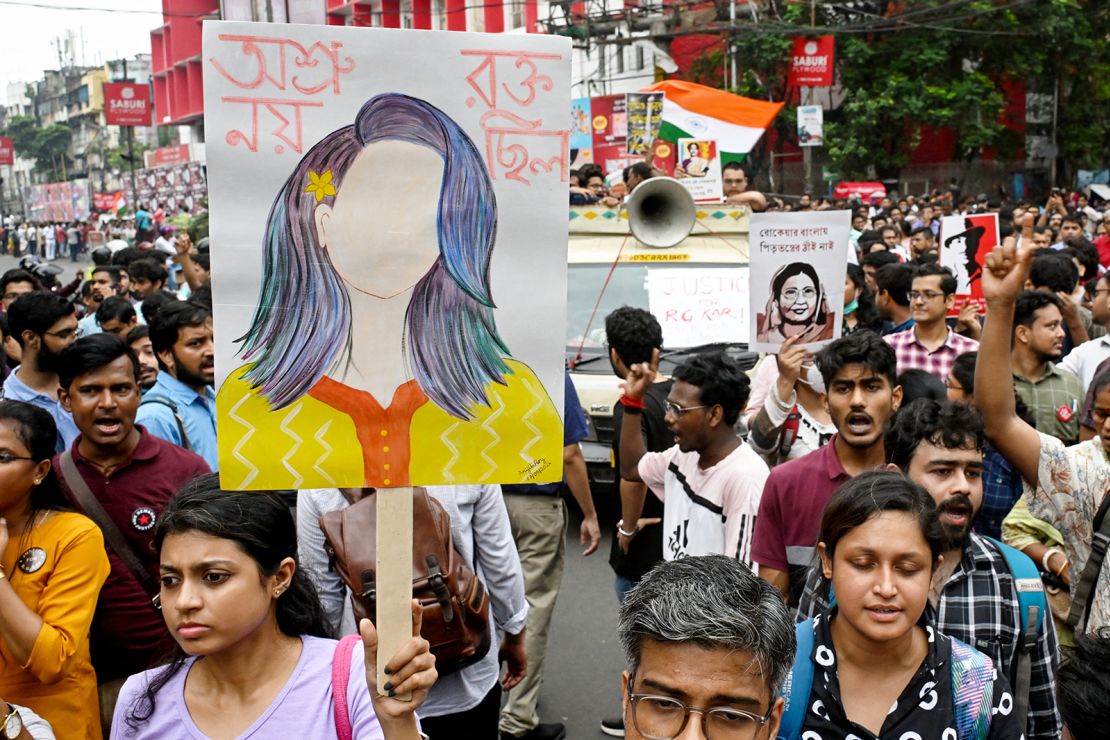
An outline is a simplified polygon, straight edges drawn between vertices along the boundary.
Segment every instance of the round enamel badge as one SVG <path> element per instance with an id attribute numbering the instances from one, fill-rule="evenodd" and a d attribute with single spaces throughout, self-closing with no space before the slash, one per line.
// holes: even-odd
<path id="1" fill-rule="evenodd" d="M 1056 414 L 1059 421 L 1066 423 L 1070 421 L 1073 416 L 1073 412 L 1070 406 L 1066 405 L 1061 405 L 1057 410 Z"/>
<path id="2" fill-rule="evenodd" d="M 156 515 L 154 511 L 148 507 L 140 507 L 133 512 L 131 519 L 133 527 L 137 530 L 143 532 L 150 530 L 156 525 Z"/>
<path id="3" fill-rule="evenodd" d="M 32 547 L 21 554 L 17 561 L 17 565 L 22 572 L 29 574 L 33 573 L 42 568 L 46 561 L 47 557 L 45 550 L 38 547 Z"/>

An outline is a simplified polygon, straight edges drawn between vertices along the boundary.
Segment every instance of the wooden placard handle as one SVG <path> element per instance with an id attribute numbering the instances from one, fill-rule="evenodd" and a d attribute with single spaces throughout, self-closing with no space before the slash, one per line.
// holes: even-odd
<path id="1" fill-rule="evenodd" d="M 383 672 L 389 660 L 412 636 L 412 619 L 413 489 L 408 488 L 378 489 L 375 496 L 376 514 L 376 625 L 378 636 L 377 665 L 377 683 L 379 694 L 385 694 L 381 689 L 391 678 Z M 398 694 L 394 698 L 403 701 L 411 701 L 411 694 Z"/>

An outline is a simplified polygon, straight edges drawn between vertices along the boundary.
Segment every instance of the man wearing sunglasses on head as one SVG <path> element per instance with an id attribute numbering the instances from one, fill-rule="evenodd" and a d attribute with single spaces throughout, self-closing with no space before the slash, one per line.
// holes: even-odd
<path id="1" fill-rule="evenodd" d="M 760 496 L 769 471 L 763 459 L 738 437 L 733 427 L 749 398 L 750 380 L 733 360 L 722 353 L 695 356 L 674 370 L 672 386 L 667 396 L 665 422 L 674 436 L 675 445 L 662 452 L 647 452 L 638 423 L 622 423 L 620 442 L 620 475 L 623 480 L 645 483 L 664 503 L 663 552 L 665 561 L 698 555 L 723 554 L 751 565 L 751 545 Z M 620 400 L 626 416 L 643 412 L 644 397 L 656 377 L 659 350 L 654 351 L 651 362 L 631 365 L 624 384 L 625 394 Z"/>

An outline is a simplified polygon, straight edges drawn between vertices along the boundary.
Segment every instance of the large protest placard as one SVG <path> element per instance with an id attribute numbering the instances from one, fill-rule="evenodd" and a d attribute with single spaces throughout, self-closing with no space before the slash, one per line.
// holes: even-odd
<path id="1" fill-rule="evenodd" d="M 664 96 L 663 92 L 626 93 L 626 105 L 628 126 L 627 130 L 626 149 L 629 155 L 643 155 L 650 151 L 657 137 L 661 125 Z"/>
<path id="2" fill-rule="evenodd" d="M 958 316 L 966 303 L 971 302 L 976 304 L 978 313 L 983 314 L 986 309 L 980 282 L 982 267 L 987 254 L 1000 242 L 998 213 L 987 213 L 974 215 L 941 217 L 939 263 L 952 271 L 956 278 L 957 286 L 952 307 L 948 310 L 948 316 Z"/>
<path id="3" fill-rule="evenodd" d="M 754 341 L 748 344 L 753 351 L 777 352 L 782 342 L 788 337 L 798 337 L 798 343 L 813 350 L 841 336 L 844 290 L 851 223 L 851 211 L 817 211 L 794 213 L 756 213 L 751 216 L 749 242 L 751 276 L 750 307 L 754 328 Z"/>
<path id="4" fill-rule="evenodd" d="M 718 343 L 745 343 L 749 341 L 749 269 L 745 267 L 729 268 L 649 268 L 647 278 L 650 312 L 659 320 L 663 333 L 663 346 L 668 347 L 692 347 Z"/>
<path id="5" fill-rule="evenodd" d="M 204 87 L 215 314 L 219 462 L 223 486 L 246 490 L 557 481 L 561 478 L 568 166 L 569 39 L 542 35 L 490 35 L 404 30 L 205 21 L 203 32 Z"/>

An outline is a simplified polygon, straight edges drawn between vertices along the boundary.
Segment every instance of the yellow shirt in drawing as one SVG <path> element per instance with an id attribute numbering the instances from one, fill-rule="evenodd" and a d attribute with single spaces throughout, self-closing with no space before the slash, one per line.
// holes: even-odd
<path id="1" fill-rule="evenodd" d="M 227 486 L 242 489 L 286 489 L 343 486 L 399 487 L 403 486 L 557 481 L 561 478 L 562 420 L 540 381 L 528 366 L 507 358 L 511 373 L 504 376 L 505 384 L 491 383 L 486 387 L 490 406 L 473 405 L 474 420 L 464 421 L 432 404 L 413 379 L 398 387 L 389 406 L 383 408 L 372 395 L 324 377 L 304 397 L 275 412 L 244 378 L 247 366 L 234 372 L 219 389 L 217 404 L 220 475 Z"/>

